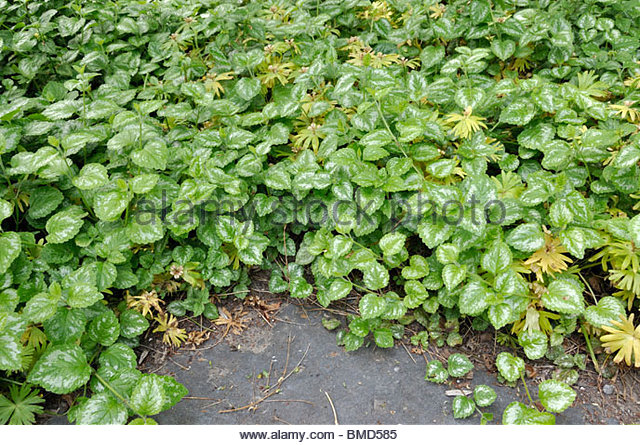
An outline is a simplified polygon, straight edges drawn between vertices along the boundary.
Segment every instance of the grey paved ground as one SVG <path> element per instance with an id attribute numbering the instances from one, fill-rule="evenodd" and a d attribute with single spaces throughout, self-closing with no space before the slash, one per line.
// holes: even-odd
<path id="1" fill-rule="evenodd" d="M 372 346 L 348 353 L 335 344 L 335 334 L 323 328 L 320 312 L 307 312 L 294 304 L 286 304 L 277 316 L 283 320 L 271 327 L 255 323 L 234 340 L 228 339 L 213 348 L 196 351 L 182 351 L 174 355 L 159 372 L 172 374 L 189 389 L 191 399 L 185 399 L 172 409 L 155 417 L 162 424 L 334 424 L 334 415 L 327 394 L 333 403 L 340 424 L 479 424 L 479 415 L 460 421 L 454 420 L 451 413 L 452 397 L 445 396 L 445 391 L 452 388 L 446 385 L 437 385 L 424 381 L 425 363 L 421 356 L 414 355 L 415 363 L 401 345 L 386 351 Z M 490 384 L 498 392 L 498 399 L 487 411 L 492 412 L 499 423 L 504 406 L 514 400 L 525 401 L 522 385 L 514 389 L 499 385 L 494 377 L 476 367 L 473 379 L 467 383 L 470 388 L 477 384 Z M 293 370 L 308 348 L 307 354 L 299 368 L 282 384 L 280 392 L 257 405 L 256 409 L 225 413 L 220 410 L 242 407 L 263 396 L 267 378 L 256 378 L 260 373 L 271 370 L 271 386 L 275 386 L 285 367 L 288 340 L 291 336 L 288 370 Z M 586 422 L 579 397 L 576 405 L 557 417 L 557 423 L 581 424 Z M 215 342 L 211 340 L 200 346 L 205 348 Z"/>

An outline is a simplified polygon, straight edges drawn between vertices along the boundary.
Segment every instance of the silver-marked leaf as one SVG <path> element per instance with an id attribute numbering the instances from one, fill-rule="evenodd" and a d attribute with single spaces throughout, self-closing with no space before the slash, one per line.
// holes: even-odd
<path id="1" fill-rule="evenodd" d="M 398 232 L 393 232 L 385 235 L 379 240 L 379 245 L 385 256 L 392 256 L 399 253 L 404 247 L 406 240 L 406 236 Z"/>
<path id="2" fill-rule="evenodd" d="M 599 328 L 602 326 L 607 326 L 614 327 L 611 323 L 611 321 L 618 321 L 621 315 L 626 315 L 625 308 L 622 302 L 616 297 L 607 296 L 602 298 L 598 301 L 597 305 L 593 305 L 586 308 L 584 314 L 586 320 L 593 326 Z"/>
<path id="3" fill-rule="evenodd" d="M 515 100 L 502 110 L 500 117 L 500 121 L 506 123 L 519 126 L 523 126 L 532 120 L 535 115 L 536 111 L 534 103 L 525 98 L 521 98 Z"/>
<path id="4" fill-rule="evenodd" d="M 468 358 L 468 357 L 462 354 L 458 353 L 454 353 L 449 356 L 448 361 L 448 373 L 453 377 L 457 378 L 462 377 L 472 370 L 474 366 Z"/>
<path id="5" fill-rule="evenodd" d="M 369 319 L 379 317 L 385 313 L 386 305 L 386 299 L 377 295 L 369 293 L 365 295 L 360 299 L 359 306 L 359 310 L 361 315 L 363 319 Z"/>
<path id="6" fill-rule="evenodd" d="M 554 380 L 546 380 L 541 382 L 538 388 L 538 395 L 543 406 L 549 411 L 559 413 L 564 411 L 576 400 L 576 393 L 570 386 L 565 383 Z"/>
<path id="7" fill-rule="evenodd" d="M 545 242 L 544 235 L 539 225 L 532 223 L 528 223 L 520 225 L 511 231 L 505 241 L 511 246 L 523 252 L 533 252 L 544 246 Z"/>
<path id="8" fill-rule="evenodd" d="M 497 396 L 496 392 L 488 385 L 477 385 L 474 389 L 473 397 L 476 403 L 479 407 L 485 407 L 489 406 L 496 400 Z"/>
<path id="9" fill-rule="evenodd" d="M 80 405 L 76 414 L 76 423 L 80 425 L 103 425 L 116 424 L 121 425 L 125 423 L 128 417 L 127 407 L 112 394 L 107 391 L 104 391 L 97 394 L 93 394 L 91 398 Z"/>
<path id="10" fill-rule="evenodd" d="M 502 422 L 503 425 L 555 425 L 555 417 L 553 414 L 541 412 L 534 408 L 530 408 L 520 402 L 513 402 L 505 408 L 503 413 Z"/>
<path id="11" fill-rule="evenodd" d="M 453 417 L 456 419 L 461 419 L 469 417 L 475 412 L 475 404 L 473 400 L 467 397 L 462 395 L 457 395 L 454 399 L 452 403 Z"/>
<path id="12" fill-rule="evenodd" d="M 430 381 L 434 383 L 444 383 L 448 379 L 449 375 L 447 371 L 439 360 L 431 360 L 426 366 L 426 371 L 425 380 Z"/>
<path id="13" fill-rule="evenodd" d="M 530 360 L 535 360 L 543 357 L 547 351 L 548 343 L 547 335 L 540 331 L 535 331 L 523 330 L 518 337 L 519 343 L 523 348 L 526 355 Z"/>
<path id="14" fill-rule="evenodd" d="M 13 232 L 0 233 L 0 275 L 6 272 L 16 258 L 20 255 L 22 244 L 19 233 Z"/>
<path id="15" fill-rule="evenodd" d="M 77 206 L 72 206 L 59 212 L 52 216 L 46 223 L 46 229 L 48 233 L 47 237 L 47 241 L 53 244 L 63 243 L 75 237 L 84 223 L 83 218 L 88 215 L 83 209 Z"/>
<path id="16" fill-rule="evenodd" d="M 77 176 L 73 178 L 73 184 L 78 188 L 82 190 L 91 190 L 105 185 L 109 179 L 107 169 L 101 164 L 92 163 L 84 165 Z"/>
<path id="17" fill-rule="evenodd" d="M 28 381 L 39 385 L 48 391 L 58 394 L 63 394 L 71 392 L 88 382 L 91 373 L 91 369 L 87 362 L 87 359 L 83 351 L 78 345 L 67 345 L 52 346 L 45 352 L 35 364 L 28 376 Z"/>
<path id="18" fill-rule="evenodd" d="M 159 413 L 163 409 L 165 394 L 164 387 L 155 374 L 143 375 L 137 385 L 133 388 L 130 400 L 130 406 L 136 413 L 142 416 L 151 416 Z"/>
<path id="19" fill-rule="evenodd" d="M 515 357 L 511 354 L 507 352 L 501 352 L 496 359 L 496 366 L 501 375 L 508 381 L 513 382 L 519 379 L 524 370 L 525 365 L 524 360 L 518 357 Z"/>
<path id="20" fill-rule="evenodd" d="M 563 278 L 559 278 L 548 285 L 548 291 L 542 297 L 542 302 L 545 308 L 562 313 L 580 315 L 584 309 L 584 304 L 583 289 L 581 283 L 574 279 Z"/>

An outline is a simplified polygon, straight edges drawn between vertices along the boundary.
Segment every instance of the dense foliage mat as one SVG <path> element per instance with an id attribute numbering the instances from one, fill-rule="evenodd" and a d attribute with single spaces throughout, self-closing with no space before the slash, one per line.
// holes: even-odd
<path id="1" fill-rule="evenodd" d="M 564 354 L 563 338 L 579 329 L 591 346 L 599 337 L 618 362 L 640 366 L 640 331 L 633 319 L 640 287 L 640 216 L 636 216 L 640 194 L 640 108 L 640 7 L 637 1 L 604 0 L 342 1 L 30 1 L 0 1 L 0 170 L 0 391 L 0 422 L 29 423 L 42 411 L 40 393 L 73 394 L 69 420 L 81 423 L 144 423 L 185 396 L 185 388 L 170 377 L 142 374 L 136 369 L 138 337 L 152 327 L 170 345 L 180 345 L 187 337 L 178 320 L 184 316 L 218 317 L 215 298 L 247 296 L 250 267 L 271 270 L 270 290 L 297 298 L 315 298 L 324 306 L 356 294 L 360 312 L 337 337 L 349 351 L 362 346 L 368 337 L 380 347 L 391 347 L 414 320 L 424 328 L 410 340 L 416 344 L 460 345 L 459 323 L 471 323 L 474 329 L 496 328 L 499 341 L 514 346 L 513 354 L 498 356 L 498 367 L 506 382 L 520 380 L 525 366 L 518 354 L 534 359 L 548 356 L 569 370 L 539 386 L 540 403 L 550 412 L 564 411 L 576 398 L 571 386 L 585 360 Z M 465 356 L 453 354 L 448 364 L 430 362 L 426 377 L 437 382 L 467 374 L 472 365 Z M 505 410 L 503 423 L 551 423 L 554 416 L 537 410 L 516 401 Z M 465 417 L 496 399 L 491 388 L 479 386 L 472 399 L 462 396 L 454 401 L 455 417 Z M 599 275 L 609 280 L 594 291 L 590 277 Z"/>

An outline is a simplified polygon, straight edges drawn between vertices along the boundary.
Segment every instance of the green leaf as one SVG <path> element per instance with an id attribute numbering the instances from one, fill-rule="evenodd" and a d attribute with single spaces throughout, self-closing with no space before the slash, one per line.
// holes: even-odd
<path id="1" fill-rule="evenodd" d="M 448 379 L 449 375 L 447 371 L 439 360 L 431 360 L 426 366 L 426 371 L 425 380 L 435 383 L 444 383 Z"/>
<path id="2" fill-rule="evenodd" d="M 511 264 L 512 258 L 511 251 L 505 243 L 498 241 L 493 243 L 491 247 L 486 251 L 482 258 L 481 263 L 483 268 L 494 275 L 498 275 L 498 273 L 508 268 Z"/>
<path id="3" fill-rule="evenodd" d="M 73 308 L 82 308 L 90 306 L 104 297 L 93 284 L 79 282 L 75 284 L 68 289 L 66 300 L 68 305 Z"/>
<path id="4" fill-rule="evenodd" d="M 375 261 L 367 263 L 363 268 L 363 272 L 364 284 L 368 289 L 375 290 L 383 288 L 387 286 L 389 281 L 389 273 L 386 267 Z"/>
<path id="5" fill-rule="evenodd" d="M 129 422 L 128 425 L 158 425 L 158 423 L 152 418 L 141 418 L 139 417 Z"/>
<path id="6" fill-rule="evenodd" d="M 398 232 L 393 232 L 385 235 L 380 239 L 379 244 L 380 247 L 385 256 L 392 256 L 397 254 L 401 252 L 404 247 L 406 240 L 406 236 Z"/>
<path id="7" fill-rule="evenodd" d="M 477 385 L 474 389 L 473 397 L 477 406 L 482 407 L 486 407 L 491 405 L 496 400 L 497 396 L 496 392 L 489 386 L 485 385 Z"/>
<path id="8" fill-rule="evenodd" d="M 80 338 L 84 332 L 87 319 L 85 313 L 80 309 L 71 309 L 62 307 L 57 309 L 56 315 L 44 322 L 45 333 L 50 341 L 55 344 L 64 343 L 71 343 Z"/>
<path id="9" fill-rule="evenodd" d="M 442 271 L 442 279 L 445 286 L 449 291 L 453 290 L 466 278 L 467 270 L 467 265 L 447 264 Z"/>
<path id="10" fill-rule="evenodd" d="M 235 90 L 238 95 L 244 100 L 248 101 L 260 93 L 261 87 L 259 78 L 242 78 L 238 80 L 235 86 Z"/>
<path id="11" fill-rule="evenodd" d="M 353 286 L 350 282 L 343 279 L 335 279 L 331 284 L 328 291 L 329 301 L 336 301 L 346 297 L 351 291 Z"/>
<path id="12" fill-rule="evenodd" d="M 404 279 L 411 280 L 416 280 L 425 277 L 429 272 L 429 266 L 427 260 L 423 257 L 419 255 L 414 255 L 410 257 L 410 266 L 405 266 L 402 270 L 402 275 Z"/>
<path id="13" fill-rule="evenodd" d="M 377 346 L 383 348 L 392 348 L 394 345 L 394 341 L 392 331 L 389 329 L 378 329 L 374 331 L 374 339 Z"/>
<path id="14" fill-rule="evenodd" d="M 537 250 L 544 246 L 545 242 L 544 235 L 539 225 L 532 223 L 527 223 L 520 225 L 511 231 L 507 237 L 506 242 L 511 246 L 523 252 L 532 252 Z"/>
<path id="15" fill-rule="evenodd" d="M 474 366 L 468 358 L 468 357 L 462 354 L 458 353 L 454 353 L 449 356 L 448 361 L 448 373 L 453 377 L 459 378 L 462 377 L 472 370 Z"/>
<path id="16" fill-rule="evenodd" d="M 534 360 L 541 358 L 545 355 L 548 345 L 547 335 L 540 331 L 533 331 L 525 330 L 520 333 L 518 337 L 519 343 L 524 349 L 525 354 L 529 359 Z"/>
<path id="17" fill-rule="evenodd" d="M 107 348 L 107 349 L 100 354 L 99 361 L 100 365 L 104 367 L 109 367 L 115 370 L 126 369 L 134 369 L 137 365 L 137 358 L 135 352 L 130 347 L 120 343 L 115 343 Z"/>
<path id="18" fill-rule="evenodd" d="M 370 293 L 365 295 L 360 299 L 359 306 L 359 310 L 361 315 L 363 319 L 369 319 L 376 318 L 382 316 L 385 312 L 387 304 L 385 298 Z"/>
<path id="19" fill-rule="evenodd" d="M 88 331 L 89 336 L 92 340 L 105 346 L 109 346 L 115 343 L 120 334 L 120 326 L 117 318 L 114 312 L 110 310 L 107 310 L 94 318 L 90 323 Z"/>
<path id="20" fill-rule="evenodd" d="M 134 163 L 140 167 L 150 169 L 165 170 L 169 156 L 169 151 L 166 145 L 162 139 L 156 138 L 146 142 L 142 148 L 132 152 L 131 157 Z"/>
<path id="21" fill-rule="evenodd" d="M 176 381 L 173 377 L 161 375 L 155 375 L 156 380 L 162 384 L 164 391 L 164 398 L 162 410 L 167 410 L 172 407 L 188 394 L 188 390 L 180 383 Z"/>
<path id="22" fill-rule="evenodd" d="M 34 323 L 41 323 L 53 317 L 58 308 L 58 303 L 60 300 L 60 294 L 42 293 L 38 293 L 32 297 L 27 303 L 23 311 L 23 316 L 30 321 Z"/>
<path id="23" fill-rule="evenodd" d="M 337 329 L 341 324 L 339 320 L 335 318 L 323 318 L 321 322 L 323 326 L 326 329 L 331 331 Z"/>
<path id="24" fill-rule="evenodd" d="M 456 419 L 461 419 L 469 417 L 475 412 L 475 405 L 474 401 L 467 397 L 462 395 L 457 395 L 454 399 L 452 403 L 453 417 Z"/>
<path id="25" fill-rule="evenodd" d="M 511 57 L 514 53 L 516 48 L 515 42 L 508 40 L 502 40 L 495 37 L 491 42 L 491 50 L 500 60 L 505 61 Z"/>
<path id="26" fill-rule="evenodd" d="M 506 123 L 519 126 L 524 126 L 532 120 L 536 113 L 535 106 L 529 99 L 523 98 L 515 100 L 502 110 L 500 117 L 500 122 Z"/>
<path id="27" fill-rule="evenodd" d="M 131 190 L 136 194 L 143 194 L 147 193 L 153 189 L 156 185 L 159 179 L 159 175 L 155 174 L 142 174 L 138 175 L 131 179 Z"/>
<path id="28" fill-rule="evenodd" d="M 13 213 L 13 204 L 3 199 L 0 199 L 0 223 L 4 220 L 11 216 Z"/>
<path id="29" fill-rule="evenodd" d="M 125 310 L 120 315 L 120 335 L 126 338 L 134 338 L 144 333 L 149 327 L 149 323 L 146 318 L 139 313 L 133 310 Z"/>
<path id="30" fill-rule="evenodd" d="M 629 222 L 629 234 L 632 240 L 636 246 L 640 246 L 640 213 L 632 218 Z"/>
<path id="31" fill-rule="evenodd" d="M 404 285 L 406 296 L 404 300 L 404 304 L 409 308 L 416 308 L 426 300 L 429 296 L 429 295 L 425 287 L 421 282 L 414 280 L 407 280 Z"/>
<path id="32" fill-rule="evenodd" d="M 109 179 L 107 170 L 103 165 L 92 163 L 90 164 L 85 164 L 82 168 L 77 176 L 73 178 L 73 184 L 78 188 L 82 190 L 91 190 L 102 186 L 108 183 Z"/>
<path id="33" fill-rule="evenodd" d="M 58 394 L 65 394 L 73 391 L 88 382 L 91 373 L 91 369 L 87 362 L 86 357 L 80 346 L 64 344 L 50 347 L 40 358 L 35 364 L 28 376 L 27 380 L 32 383 L 38 384 L 48 391 Z"/>
<path id="34" fill-rule="evenodd" d="M 472 281 L 464 287 L 460 294 L 458 305 L 461 313 L 474 316 L 479 315 L 489 306 L 489 302 L 493 296 L 493 292 L 483 284 L 477 281 Z"/>
<path id="35" fill-rule="evenodd" d="M 290 289 L 289 287 L 291 297 L 300 299 L 308 297 L 313 291 L 313 286 L 306 281 L 303 277 L 296 277 L 290 280 Z"/>
<path id="36" fill-rule="evenodd" d="M 502 377 L 511 382 L 518 380 L 524 371 L 525 364 L 523 359 L 514 356 L 507 352 L 501 352 L 496 359 L 496 366 Z"/>
<path id="37" fill-rule="evenodd" d="M 72 206 L 55 214 L 46 222 L 46 229 L 48 233 L 47 237 L 47 241 L 53 244 L 58 244 L 66 242 L 75 237 L 84 223 L 83 218 L 88 215 L 83 209 L 77 206 Z"/>
<path id="38" fill-rule="evenodd" d="M 64 199 L 62 192 L 55 188 L 47 186 L 42 186 L 35 189 L 32 193 L 29 199 L 29 216 L 36 219 L 43 218 L 53 212 Z"/>
<path id="39" fill-rule="evenodd" d="M 0 313 L 0 326 L 2 326 L 2 330 L 0 330 L 0 370 L 18 370 L 22 368 L 22 359 L 21 354 L 23 351 L 22 343 L 20 338 L 26 326 L 22 322 L 18 321 L 16 315 L 4 315 Z M 10 320 L 6 319 L 13 318 Z"/>
<path id="40" fill-rule="evenodd" d="M 513 317 L 511 308 L 507 303 L 502 303 L 489 307 L 487 313 L 489 320 L 495 329 L 499 329 L 511 322 Z"/>
<path id="41" fill-rule="evenodd" d="M 550 283 L 548 290 L 542 297 L 542 302 L 545 308 L 562 313 L 578 315 L 582 314 L 584 307 L 583 289 L 580 282 L 574 279 L 559 278 Z"/>
<path id="42" fill-rule="evenodd" d="M 361 144 L 366 147 L 381 147 L 389 144 L 393 142 L 393 138 L 391 134 L 387 130 L 383 129 L 378 129 L 363 136 L 360 141 Z"/>
<path id="43" fill-rule="evenodd" d="M 565 383 L 554 380 L 546 380 L 541 382 L 538 388 L 538 395 L 543 406 L 549 411 L 559 413 L 564 411 L 576 400 L 576 393 L 570 386 Z"/>
<path id="44" fill-rule="evenodd" d="M 40 405 L 44 403 L 44 399 L 39 394 L 39 390 L 32 390 L 29 385 L 20 386 L 12 384 L 9 388 L 8 398 L 0 394 L 0 424 L 19 425 L 30 425 L 34 424 L 36 420 L 35 415 L 43 413 L 44 409 Z"/>
<path id="45" fill-rule="evenodd" d="M 20 255 L 21 249 L 21 240 L 19 234 L 15 232 L 5 232 L 0 234 L 0 275 L 6 272 L 16 258 Z"/>
<path id="46" fill-rule="evenodd" d="M 442 264 L 447 264 L 454 263 L 457 261 L 459 253 L 459 248 L 452 244 L 442 244 L 436 248 L 436 257 L 438 261 Z"/>
<path id="47" fill-rule="evenodd" d="M 132 243 L 143 245 L 150 244 L 160 240 L 164 237 L 165 232 L 161 219 L 155 215 L 150 215 L 148 216 L 141 216 L 139 220 L 136 218 L 128 224 L 125 230 L 128 238 Z"/>
<path id="48" fill-rule="evenodd" d="M 128 415 L 126 406 L 113 395 L 106 390 L 100 393 L 92 395 L 91 398 L 80 405 L 76 413 L 76 423 L 82 425 L 100 425 L 117 424 L 122 425 L 127 421 Z"/>
<path id="49" fill-rule="evenodd" d="M 347 351 L 354 351 L 360 348 L 364 343 L 364 338 L 356 335 L 350 332 L 345 334 L 343 341 L 346 352 Z"/>
<path id="50" fill-rule="evenodd" d="M 368 335 L 370 330 L 370 326 L 368 321 L 361 318 L 354 318 L 349 324 L 349 329 L 351 333 L 360 337 L 364 337 Z"/>
<path id="51" fill-rule="evenodd" d="M 131 407 L 138 415 L 145 416 L 151 416 L 159 413 L 163 409 L 165 394 L 164 387 L 157 377 L 153 374 L 149 375 L 143 375 L 139 381 L 133 389 L 129 402 Z"/>
<path id="52" fill-rule="evenodd" d="M 94 208 L 96 216 L 103 221 L 113 221 L 119 218 L 124 210 L 128 207 L 130 197 L 129 199 L 128 193 L 118 190 L 97 194 L 94 200 Z"/>
<path id="53" fill-rule="evenodd" d="M 601 298 L 596 305 L 593 305 L 586 308 L 584 314 L 586 320 L 593 326 L 600 329 L 603 326 L 615 327 L 610 323 L 613 321 L 618 321 L 621 315 L 626 315 L 625 307 L 621 301 L 617 298 L 609 296 Z"/>
<path id="54" fill-rule="evenodd" d="M 511 402 L 505 409 L 503 413 L 502 422 L 503 425 L 555 425 L 555 415 L 548 413 L 542 413 L 534 408 L 530 408 L 519 402 Z"/>

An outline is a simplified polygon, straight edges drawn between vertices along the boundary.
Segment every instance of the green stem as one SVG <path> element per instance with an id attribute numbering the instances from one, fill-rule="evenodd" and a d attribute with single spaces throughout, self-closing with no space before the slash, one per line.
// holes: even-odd
<path id="1" fill-rule="evenodd" d="M 370 293 L 371 291 L 371 290 L 352 281 L 345 277 L 353 286 L 365 292 Z"/>
<path id="2" fill-rule="evenodd" d="M 524 386 L 526 393 L 531 405 L 535 405 L 534 404 L 533 400 L 528 389 L 528 387 L 524 378 L 524 374 L 522 373 L 521 372 L 520 376 Z"/>
<path id="3" fill-rule="evenodd" d="M 127 406 L 129 406 L 129 405 L 126 399 L 117 391 L 104 379 L 96 372 L 94 372 L 94 374 L 99 381 L 103 385 L 108 389 L 121 401 Z"/>
<path id="4" fill-rule="evenodd" d="M 596 372 L 600 373 L 600 368 L 591 344 L 589 335 L 586 331 L 584 324 L 581 326 L 581 330 L 585 339 L 586 345 L 595 368 Z"/>
<path id="5" fill-rule="evenodd" d="M 21 386 L 22 386 L 27 382 L 19 382 L 15 380 L 10 379 L 2 377 L 0 377 L 0 380 L 5 381 L 9 383 L 15 384 Z"/>
<path id="6" fill-rule="evenodd" d="M 392 131 L 382 111 L 381 106 L 378 100 L 379 99 L 375 99 L 375 103 L 379 114 L 387 130 L 392 137 L 397 147 L 402 153 L 406 158 L 411 159 L 402 147 L 395 135 Z M 418 174 L 424 180 L 424 173 L 418 169 L 412 159 L 412 167 Z"/>

